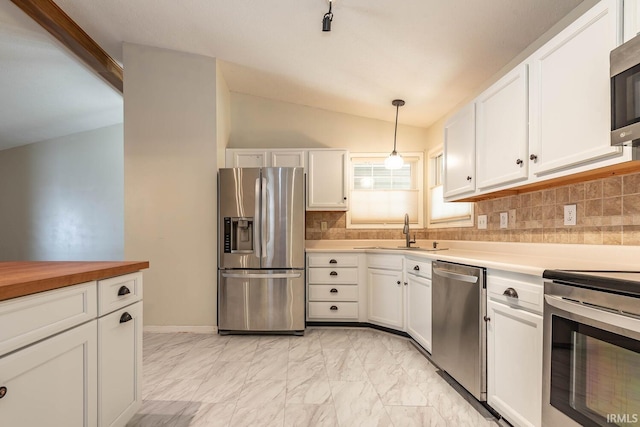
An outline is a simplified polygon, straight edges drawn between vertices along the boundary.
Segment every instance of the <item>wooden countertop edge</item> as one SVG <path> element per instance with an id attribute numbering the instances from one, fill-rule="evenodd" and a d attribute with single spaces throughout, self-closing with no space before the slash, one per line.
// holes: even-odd
<path id="1" fill-rule="evenodd" d="M 116 276 L 132 273 L 149 267 L 149 261 L 136 261 L 132 262 L 112 262 L 108 263 L 103 267 L 98 266 L 84 271 L 77 271 L 65 274 L 53 272 L 49 276 L 41 277 L 43 275 L 42 268 L 38 273 L 39 278 L 31 280 L 19 280 L 13 283 L 9 283 L 0 285 L 0 301 L 8 300 L 14 298 L 25 296 L 96 280 L 101 280 Z M 74 266 L 78 268 L 82 266 L 83 262 L 79 262 Z M 97 264 L 95 262 L 87 262 L 87 265 Z"/>

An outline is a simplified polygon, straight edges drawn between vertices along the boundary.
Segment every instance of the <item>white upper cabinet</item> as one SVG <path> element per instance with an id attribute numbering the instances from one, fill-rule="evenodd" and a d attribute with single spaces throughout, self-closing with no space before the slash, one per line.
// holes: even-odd
<path id="1" fill-rule="evenodd" d="M 319 210 L 323 211 L 332 210 L 347 210 L 348 206 L 347 194 L 348 176 L 347 166 L 348 164 L 348 151 L 344 150 L 308 150 L 308 157 L 307 184 L 307 210 Z"/>
<path id="2" fill-rule="evenodd" d="M 286 151 L 274 150 L 270 152 L 271 159 L 270 166 L 277 167 L 305 167 L 305 150 L 296 150 Z"/>
<path id="3" fill-rule="evenodd" d="M 526 179 L 528 174 L 528 87 L 527 64 L 521 64 L 480 95 L 476 102 L 477 156 L 476 160 L 477 188 L 481 190 L 499 185 Z"/>
<path id="4" fill-rule="evenodd" d="M 229 168 L 234 167 L 266 167 L 269 159 L 268 152 L 265 150 L 226 150 L 225 166 Z"/>
<path id="5" fill-rule="evenodd" d="M 624 21 L 623 25 L 624 35 L 624 41 L 626 42 L 640 33 L 640 3 L 636 0 L 624 0 Z"/>
<path id="6" fill-rule="evenodd" d="M 474 104 L 472 103 L 463 108 L 447 121 L 444 130 L 444 161 L 445 165 L 444 178 L 444 198 L 472 193 L 475 189 L 475 111 Z"/>
<path id="7" fill-rule="evenodd" d="M 530 57 L 531 88 L 530 105 L 530 164 L 533 174 L 539 175 L 602 158 L 622 154 L 621 148 L 610 146 L 610 104 L 609 53 L 619 42 L 618 0 L 603 0 L 560 33 Z"/>

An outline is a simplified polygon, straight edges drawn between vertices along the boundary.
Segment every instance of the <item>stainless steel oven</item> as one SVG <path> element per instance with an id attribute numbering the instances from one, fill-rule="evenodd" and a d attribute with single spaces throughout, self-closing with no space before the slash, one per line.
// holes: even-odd
<path id="1" fill-rule="evenodd" d="M 640 426 L 640 272 L 594 272 L 544 271 L 545 283 L 543 370 L 543 426 Z"/>

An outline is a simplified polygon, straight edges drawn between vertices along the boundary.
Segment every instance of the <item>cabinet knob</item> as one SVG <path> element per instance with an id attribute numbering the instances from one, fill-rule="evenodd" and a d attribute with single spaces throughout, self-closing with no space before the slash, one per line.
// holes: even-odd
<path id="1" fill-rule="evenodd" d="M 131 293 L 131 292 L 127 286 L 121 286 L 118 292 L 118 296 L 123 296 Z"/>
<path id="2" fill-rule="evenodd" d="M 330 259 L 329 262 L 331 264 L 337 264 L 337 260 L 333 259 Z"/>
<path id="3" fill-rule="evenodd" d="M 330 274 L 330 276 L 336 276 L 339 274 L 335 271 L 331 271 Z"/>
<path id="4" fill-rule="evenodd" d="M 404 285 L 407 286 L 408 284 L 408 282 L 404 282 Z"/>
<path id="5" fill-rule="evenodd" d="M 523 164 L 523 160 L 521 159 L 517 159 L 516 162 L 517 165 L 522 166 Z"/>
<path id="6" fill-rule="evenodd" d="M 334 305 L 333 304 L 330 308 L 330 310 L 335 311 L 339 310 L 338 309 L 338 307 Z"/>
<path id="7" fill-rule="evenodd" d="M 471 176 L 467 176 L 466 180 L 467 178 L 467 181 L 471 181 L 472 179 L 472 177 Z"/>
<path id="8" fill-rule="evenodd" d="M 490 322 L 491 319 L 489 319 L 491 318 L 485 315 L 483 318 L 485 322 Z"/>
<path id="9" fill-rule="evenodd" d="M 347 197 L 343 197 L 343 200 L 347 200 Z"/>
<path id="10" fill-rule="evenodd" d="M 126 312 L 122 314 L 120 318 L 120 323 L 124 323 L 128 322 L 132 320 L 132 316 L 127 312 Z"/>
<path id="11" fill-rule="evenodd" d="M 518 294 L 516 290 L 514 288 L 510 287 L 503 292 L 503 296 L 504 295 L 511 298 L 518 298 Z"/>
<path id="12" fill-rule="evenodd" d="M 5 386 L 1 386 L 3 387 L 0 387 L 0 399 L 4 397 L 7 393 L 7 388 Z"/>
<path id="13" fill-rule="evenodd" d="M 399 286 L 401 283 L 401 281 L 398 280 L 397 283 Z"/>
<path id="14" fill-rule="evenodd" d="M 413 268 L 413 270 L 417 271 L 421 270 L 420 269 L 419 265 L 415 265 Z"/>
<path id="15" fill-rule="evenodd" d="M 536 156 L 538 155 L 532 154 L 531 154 L 529 158 L 530 160 L 535 161 L 536 161 L 538 157 Z"/>
<path id="16" fill-rule="evenodd" d="M 332 288 L 330 291 L 330 293 L 338 293 L 338 290 L 336 288 Z"/>

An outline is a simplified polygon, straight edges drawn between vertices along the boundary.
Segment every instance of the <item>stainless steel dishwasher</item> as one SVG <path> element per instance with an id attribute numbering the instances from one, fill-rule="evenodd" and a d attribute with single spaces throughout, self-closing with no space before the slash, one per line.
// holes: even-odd
<path id="1" fill-rule="evenodd" d="M 479 401 L 486 401 L 486 288 L 485 279 L 486 273 L 484 268 L 439 261 L 433 261 L 432 269 L 432 359 L 438 366 L 452 377 Z"/>

